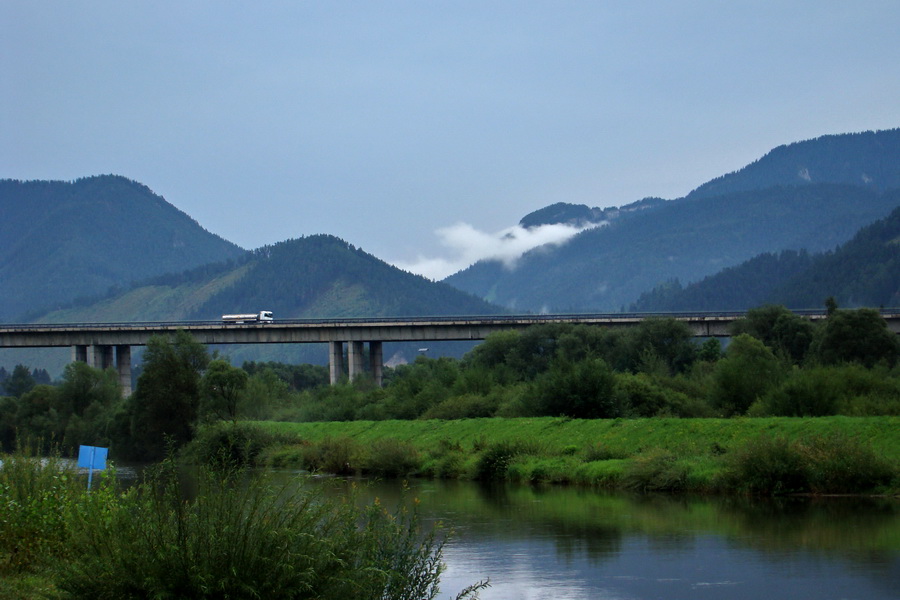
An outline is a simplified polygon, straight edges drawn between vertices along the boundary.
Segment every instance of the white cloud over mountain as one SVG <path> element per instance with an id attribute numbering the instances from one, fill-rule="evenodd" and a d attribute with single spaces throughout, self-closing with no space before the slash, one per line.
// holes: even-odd
<path id="1" fill-rule="evenodd" d="M 441 245 L 447 249 L 447 256 L 433 257 L 418 256 L 414 261 L 395 261 L 394 265 L 407 271 L 419 274 L 434 280 L 440 280 L 469 266 L 480 260 L 496 260 L 502 262 L 506 268 L 515 268 L 516 262 L 525 252 L 544 245 L 561 245 L 578 233 L 588 228 L 600 225 L 594 224 L 584 227 L 561 224 L 544 225 L 530 228 L 524 228 L 518 225 L 492 233 L 479 230 L 467 223 L 460 222 L 451 226 L 438 229 L 435 233 L 439 237 Z"/>

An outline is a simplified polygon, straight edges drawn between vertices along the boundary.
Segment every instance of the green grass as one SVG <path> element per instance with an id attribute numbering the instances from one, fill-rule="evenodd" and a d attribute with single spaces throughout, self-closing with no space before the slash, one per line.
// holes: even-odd
<path id="1" fill-rule="evenodd" d="M 894 464 L 900 464 L 900 417 L 822 417 L 814 418 L 584 420 L 561 418 L 482 419 L 410 421 L 373 421 L 294 423 L 259 422 L 259 426 L 283 440 L 293 438 L 300 444 L 313 445 L 337 439 L 351 440 L 362 449 L 387 439 L 408 444 L 421 455 L 420 474 L 442 477 L 483 478 L 488 470 L 496 478 L 514 481 L 573 483 L 627 488 L 648 491 L 737 491 L 736 483 L 722 476 L 729 467 L 727 457 L 761 439 L 776 438 L 803 441 L 839 437 L 851 445 L 868 450 Z M 294 445 L 269 448 L 260 455 L 282 466 L 291 466 L 290 455 L 297 455 Z M 486 465 L 491 455 L 503 454 L 502 465 Z M 891 485 L 879 487 L 881 492 L 898 489 L 897 475 Z M 520 448 L 526 444 L 527 451 L 509 451 L 502 448 Z M 827 494 L 827 488 L 814 491 Z"/>

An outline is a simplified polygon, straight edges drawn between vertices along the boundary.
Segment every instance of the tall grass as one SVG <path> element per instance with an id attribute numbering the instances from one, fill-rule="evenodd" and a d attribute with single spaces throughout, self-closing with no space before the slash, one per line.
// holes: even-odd
<path id="1" fill-rule="evenodd" d="M 0 455 L 1 464 L 0 471 L 0 577 L 35 569 L 58 557 L 66 555 L 69 549 L 69 533 L 67 527 L 67 518 L 73 504 L 84 494 L 86 487 L 85 481 L 64 461 L 57 456 L 42 458 L 35 455 L 34 448 L 24 446 L 17 454 Z"/>
<path id="2" fill-rule="evenodd" d="M 442 541 L 434 531 L 423 534 L 414 514 L 401 511 L 390 513 L 376 503 L 359 510 L 353 501 L 331 502 L 299 486 L 275 488 L 265 475 L 250 479 L 245 471 L 201 471 L 195 499 L 184 500 L 176 466 L 166 460 L 152 479 L 123 495 L 83 504 L 78 519 L 71 524 L 79 555 L 63 568 L 59 588 L 75 597 L 103 599 L 142 598 L 308 598 L 415 599 L 436 597 L 442 566 Z"/>

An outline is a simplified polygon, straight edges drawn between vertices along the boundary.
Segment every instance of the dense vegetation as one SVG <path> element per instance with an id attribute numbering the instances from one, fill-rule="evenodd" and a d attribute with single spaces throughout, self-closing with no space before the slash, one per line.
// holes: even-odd
<path id="1" fill-rule="evenodd" d="M 17 395 L 0 400 L 0 441 L 10 449 L 16 435 L 57 441 L 70 453 L 78 444 L 111 445 L 120 456 L 152 461 L 165 454 L 167 441 L 181 447 L 191 441 L 202 426 L 221 420 L 339 421 L 403 419 L 452 419 L 486 417 L 552 417 L 589 418 L 786 416 L 791 417 L 900 415 L 900 374 L 897 369 L 900 344 L 876 310 L 839 310 L 831 300 L 829 318 L 814 323 L 779 306 L 760 306 L 734 325 L 732 339 L 723 353 L 718 339 L 694 340 L 684 324 L 671 319 L 649 319 L 630 329 L 551 324 L 492 335 L 462 359 L 420 357 L 413 363 L 386 370 L 384 388 L 376 388 L 366 379 L 327 387 L 323 367 L 248 363 L 243 370 L 214 355 L 183 332 L 172 338 L 153 338 L 148 346 L 134 395 L 121 401 L 114 371 L 100 372 L 80 363 L 69 364 L 59 385 L 19 385 Z M 19 379 L 27 379 L 27 368 L 19 367 Z"/>
<path id="2" fill-rule="evenodd" d="M 187 496 L 182 486 L 183 474 L 170 459 L 162 462 L 143 483 L 122 491 L 115 476 L 105 474 L 88 494 L 84 477 L 55 458 L 41 460 L 24 451 L 13 455 L 0 455 L 0 501 L 4 507 L 0 524 L 0 596 L 7 598 L 72 598 L 119 600 L 125 598 L 235 598 L 417 600 L 436 597 L 442 568 L 442 540 L 436 531 L 422 531 L 415 514 L 401 509 L 391 512 L 376 502 L 366 506 L 330 500 L 297 483 L 290 487 L 273 485 L 265 475 L 251 475 L 236 469 L 202 470 L 196 475 L 196 487 Z M 476 584 L 460 593 L 458 598 L 475 597 L 484 584 Z"/>
<path id="3" fill-rule="evenodd" d="M 862 229 L 849 241 L 833 251 L 815 255 L 804 252 L 785 251 L 778 254 L 767 253 L 693 284 L 684 287 L 676 280 L 643 294 L 631 308 L 640 311 L 716 310 L 741 310 L 767 303 L 776 303 L 795 308 L 815 306 L 817 299 L 832 294 L 842 305 L 859 306 L 900 306 L 900 246 L 896 243 L 900 236 L 900 209 L 895 209 L 891 214 Z"/>
<path id="4" fill-rule="evenodd" d="M 73 182 L 0 180 L 0 277 L 6 292 L 0 298 L 0 321 L 25 320 L 83 296 L 94 296 L 136 280 L 238 257 L 244 253 L 242 249 L 205 230 L 195 221 L 141 184 L 116 176 L 109 175 L 79 179 Z"/>

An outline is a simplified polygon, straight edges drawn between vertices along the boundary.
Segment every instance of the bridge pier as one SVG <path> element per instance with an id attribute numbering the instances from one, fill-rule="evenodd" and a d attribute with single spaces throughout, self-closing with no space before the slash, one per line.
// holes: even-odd
<path id="1" fill-rule="evenodd" d="M 364 346 L 365 342 L 361 341 L 349 341 L 347 351 L 348 375 L 350 382 L 366 372 L 366 366 Z M 332 385 L 338 383 L 343 375 L 344 362 L 343 353 L 344 343 L 331 341 L 329 345 L 329 380 Z M 380 387 L 383 382 L 383 349 L 381 341 L 369 341 L 369 352 L 368 369 L 372 376 L 376 386 Z"/>
<path id="2" fill-rule="evenodd" d="M 91 345 L 78 345 L 72 346 L 72 362 L 83 362 L 94 368 L 104 370 L 110 367 L 116 367 L 123 397 L 128 397 L 132 394 L 131 377 L 131 345 L 103 345 L 93 344 Z"/>
<path id="3" fill-rule="evenodd" d="M 337 384 L 340 380 L 343 374 L 343 342 L 337 341 L 331 341 L 329 344 L 329 380 L 331 385 Z"/>

